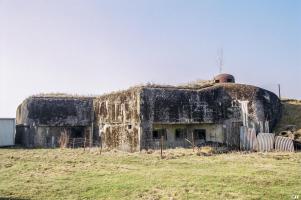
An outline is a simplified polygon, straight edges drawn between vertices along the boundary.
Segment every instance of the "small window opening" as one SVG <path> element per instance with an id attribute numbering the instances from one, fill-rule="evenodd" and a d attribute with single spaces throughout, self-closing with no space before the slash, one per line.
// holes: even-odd
<path id="1" fill-rule="evenodd" d="M 178 140 L 182 140 L 186 138 L 187 138 L 187 130 L 185 129 L 176 129 L 175 132 L 175 139 Z"/>
<path id="2" fill-rule="evenodd" d="M 128 129 L 132 129 L 132 125 L 128 125 Z"/>
<path id="3" fill-rule="evenodd" d="M 219 83 L 220 81 L 219 80 L 215 80 L 215 83 Z"/>
<path id="4" fill-rule="evenodd" d="M 195 129 L 193 133 L 194 135 L 194 140 L 206 140 L 206 130 L 204 129 Z"/>
<path id="5" fill-rule="evenodd" d="M 153 139 L 159 139 L 159 132 L 156 130 L 154 130 L 153 133 Z"/>
<path id="6" fill-rule="evenodd" d="M 84 137 L 84 133 L 85 131 L 84 127 L 72 127 L 71 130 L 71 137 L 74 138 L 82 138 Z"/>
<path id="7" fill-rule="evenodd" d="M 157 130 L 153 130 L 153 139 L 161 139 L 161 137 L 162 135 L 164 139 L 167 140 L 167 136 L 166 129 L 155 129 Z"/>

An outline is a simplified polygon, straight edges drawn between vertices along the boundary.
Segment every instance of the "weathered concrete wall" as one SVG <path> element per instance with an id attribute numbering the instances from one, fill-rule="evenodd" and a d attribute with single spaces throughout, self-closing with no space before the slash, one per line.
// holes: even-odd
<path id="1" fill-rule="evenodd" d="M 191 139 L 195 129 L 206 129 L 206 142 L 224 143 L 234 147 L 239 146 L 239 132 L 242 125 L 254 127 L 258 130 L 268 121 L 269 129 L 273 129 L 281 115 L 281 102 L 275 94 L 260 88 L 246 85 L 228 83 L 211 85 L 201 87 L 175 87 L 145 86 L 133 88 L 128 90 L 92 98 L 76 97 L 32 97 L 27 99 L 18 107 L 16 120 L 17 124 L 17 131 L 16 140 L 30 147 L 39 146 L 49 147 L 49 138 L 53 138 L 57 141 L 63 131 L 75 127 L 82 127 L 85 131 L 84 138 L 88 129 L 89 137 L 93 137 L 94 142 L 101 142 L 103 147 L 112 148 L 133 152 L 153 147 L 158 144 L 158 139 L 154 139 L 152 131 L 161 128 L 166 130 L 167 138 L 166 145 L 169 147 L 190 146 L 183 138 L 180 140 L 175 138 L 176 129 L 187 129 L 187 139 Z M 204 141 L 196 141 L 196 145 Z M 51 145 L 55 142 L 51 140 Z"/>
<path id="2" fill-rule="evenodd" d="M 228 142 L 232 146 L 239 146 L 239 128 L 243 123 L 244 114 L 247 116 L 245 120 L 249 126 L 254 125 L 258 128 L 260 122 L 267 120 L 270 122 L 270 130 L 274 127 L 281 114 L 281 105 L 280 101 L 276 95 L 270 92 L 257 87 L 247 85 L 229 84 L 217 84 L 211 87 L 198 90 L 194 89 L 162 88 L 144 88 L 141 94 L 141 117 L 142 121 L 141 126 L 143 133 L 141 140 L 142 148 L 148 148 L 152 139 L 153 124 L 160 124 L 220 124 L 224 126 L 219 130 L 225 134 L 224 140 Z M 242 113 L 242 102 L 246 102 L 247 109 L 246 113 Z"/>
<path id="3" fill-rule="evenodd" d="M 97 97 L 94 101 L 94 129 L 95 135 L 99 135 L 102 143 L 103 147 L 110 148 L 116 148 L 122 150 L 131 152 L 140 150 L 139 140 L 140 134 L 140 88 L 134 88 L 129 90 L 110 94 Z"/>
<path id="4" fill-rule="evenodd" d="M 223 87 L 224 90 L 233 100 L 248 101 L 248 119 L 250 123 L 254 122 L 254 123 L 267 120 L 270 122 L 270 130 L 274 129 L 281 116 L 282 110 L 282 105 L 280 99 L 273 93 L 269 91 L 254 86 L 238 84 L 221 84 L 214 87 Z"/>
<path id="5" fill-rule="evenodd" d="M 17 144 L 21 144 L 26 147 L 41 147 L 48 148 L 59 147 L 60 145 L 60 139 L 62 135 L 62 134 L 66 133 L 69 140 L 69 145 L 73 144 L 72 143 L 72 138 L 86 138 L 86 146 L 89 146 L 91 129 L 90 127 L 72 127 L 54 126 L 48 127 L 50 126 L 35 126 L 31 127 L 27 126 L 17 126 L 17 131 L 16 142 Z M 76 135 L 75 136 L 74 129 L 78 128 L 76 129 L 82 129 L 82 133 L 80 135 Z M 82 143 L 80 144 L 76 144 L 76 146 L 83 146 L 84 144 Z"/>
<path id="6" fill-rule="evenodd" d="M 16 120 L 17 127 L 16 132 L 16 143 L 21 144 L 27 147 L 49 147 L 49 142 L 53 143 L 58 147 L 58 139 L 64 131 L 67 131 L 71 138 L 72 136 L 72 127 L 81 127 L 85 130 L 91 130 L 93 119 L 93 98 L 77 97 L 30 97 L 23 102 L 17 109 Z M 85 137 L 84 133 L 81 137 Z M 52 136 L 55 138 L 53 142 Z"/>
<path id="7" fill-rule="evenodd" d="M 93 120 L 93 98 L 86 98 L 78 97 L 80 98 L 72 97 L 31 97 L 27 99 L 18 107 L 17 112 L 16 124 L 32 125 L 33 124 L 37 125 L 60 126 L 89 126 Z"/>

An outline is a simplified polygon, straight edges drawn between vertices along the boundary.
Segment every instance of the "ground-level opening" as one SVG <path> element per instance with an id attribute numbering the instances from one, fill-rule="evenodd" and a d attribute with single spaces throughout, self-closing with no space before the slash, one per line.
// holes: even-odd
<path id="1" fill-rule="evenodd" d="M 203 140 L 205 143 L 206 139 L 206 129 L 194 129 L 193 133 L 194 139 L 195 140 Z"/>
<path id="2" fill-rule="evenodd" d="M 153 139 L 156 140 L 161 139 L 162 135 L 164 139 L 167 140 L 167 134 L 166 129 L 156 129 L 154 130 L 153 131 Z"/>
<path id="3" fill-rule="evenodd" d="M 91 131 L 89 127 L 85 126 L 75 126 L 69 128 L 69 142 L 68 146 L 72 148 L 85 147 L 89 146 L 91 142 L 92 145 L 93 144 L 93 140 L 93 136 L 91 136 L 90 132 Z"/>
<path id="4" fill-rule="evenodd" d="M 154 124 L 153 127 L 152 136 L 149 145 L 155 149 L 160 147 L 160 139 L 162 135 L 164 138 L 164 148 L 173 148 L 180 147 L 189 148 L 193 146 L 202 146 L 207 144 L 220 143 L 225 143 L 225 133 L 223 130 L 223 124 Z"/>
<path id="5" fill-rule="evenodd" d="M 187 138 L 187 129 L 185 128 L 179 128 L 175 129 L 175 139 L 178 140 L 183 140 Z"/>
<path id="6" fill-rule="evenodd" d="M 79 126 L 75 127 L 71 127 L 70 130 L 70 138 L 84 138 L 85 136 L 85 127 L 83 126 Z"/>

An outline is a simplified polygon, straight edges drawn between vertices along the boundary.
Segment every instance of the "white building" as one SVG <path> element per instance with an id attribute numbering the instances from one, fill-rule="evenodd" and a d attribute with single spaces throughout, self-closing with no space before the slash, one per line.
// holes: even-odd
<path id="1" fill-rule="evenodd" d="M 0 118 L 0 147 L 7 146 L 11 146 L 15 144 L 15 119 L 13 118 Z"/>

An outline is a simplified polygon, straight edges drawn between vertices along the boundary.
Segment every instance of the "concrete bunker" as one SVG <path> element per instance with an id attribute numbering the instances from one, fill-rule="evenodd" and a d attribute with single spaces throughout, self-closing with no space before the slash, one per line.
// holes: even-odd
<path id="1" fill-rule="evenodd" d="M 92 111 L 93 103 L 91 98 L 84 98 L 64 96 L 65 97 L 57 96 L 34 96 L 25 100 L 17 109 L 16 143 L 29 147 L 55 147 L 70 144 L 76 140 L 77 144 L 74 146 L 82 146 L 79 141 L 87 141 L 87 145 L 90 144 L 93 139 L 92 119 Z"/>
<path id="2" fill-rule="evenodd" d="M 91 97 L 65 96 L 35 96 L 27 99 L 17 108 L 17 127 L 16 142 L 28 147 L 49 147 L 58 146 L 61 136 L 67 135 L 69 140 L 82 140 L 91 145 L 100 145 L 104 148 L 117 149 L 130 152 L 139 151 L 143 149 L 157 149 L 163 136 L 165 148 L 188 147 L 192 145 L 199 146 L 210 143 L 223 144 L 233 148 L 239 148 L 240 142 L 240 126 L 254 127 L 258 132 L 263 129 L 272 131 L 281 115 L 281 104 L 279 98 L 273 93 L 258 87 L 234 83 L 234 76 L 220 76 L 220 83 L 208 82 L 191 86 L 173 86 L 149 85 L 134 87 L 127 90 L 99 96 Z M 227 79 L 231 77 L 231 85 Z"/>

